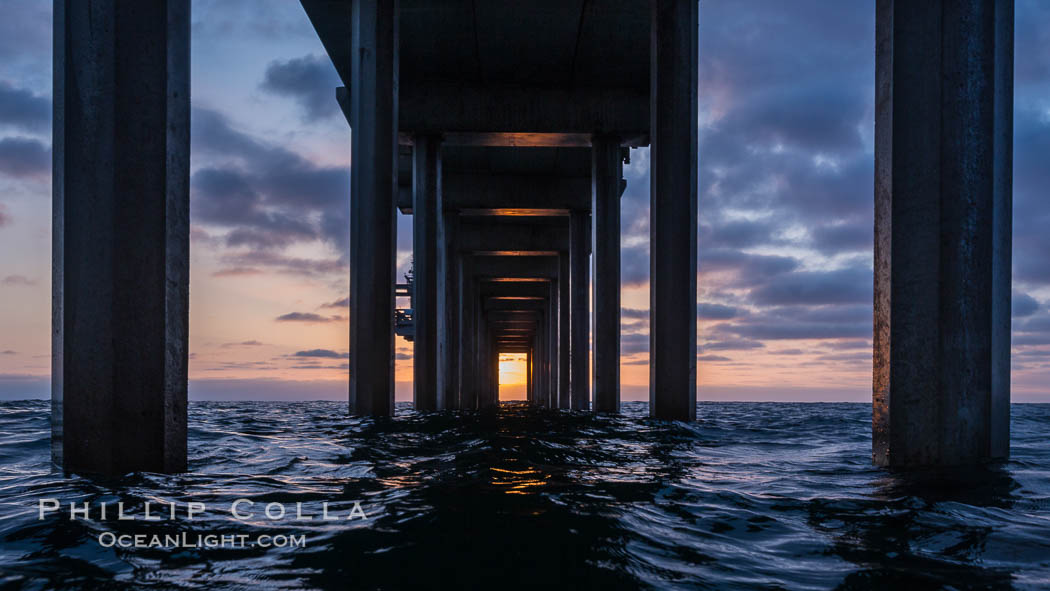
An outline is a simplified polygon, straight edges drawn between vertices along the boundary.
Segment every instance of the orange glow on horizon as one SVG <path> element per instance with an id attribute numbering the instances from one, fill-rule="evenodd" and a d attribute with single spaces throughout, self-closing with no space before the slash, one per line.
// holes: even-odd
<path id="1" fill-rule="evenodd" d="M 499 364 L 499 397 L 500 401 L 513 400 L 525 400 L 527 395 L 525 391 L 527 373 L 527 355 L 523 353 L 505 353 L 500 355 Z"/>

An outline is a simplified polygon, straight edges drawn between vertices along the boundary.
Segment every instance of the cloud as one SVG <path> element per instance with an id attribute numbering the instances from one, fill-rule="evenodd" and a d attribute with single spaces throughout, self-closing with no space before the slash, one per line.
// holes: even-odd
<path id="1" fill-rule="evenodd" d="M 257 340 L 249 340 L 245 341 L 235 342 L 230 342 L 222 344 L 221 347 L 224 348 L 251 347 L 262 346 L 265 344 Z"/>
<path id="2" fill-rule="evenodd" d="M 12 356 L 17 354 L 17 352 L 13 350 L 2 350 L 4 351 L 0 351 L 0 355 L 7 355 Z"/>
<path id="3" fill-rule="evenodd" d="M 867 338 L 871 331 L 872 272 L 867 261 L 872 248 L 874 77 L 874 13 L 851 6 L 806 0 L 786 4 L 770 0 L 760 0 L 746 11 L 731 3 L 704 3 L 701 7 L 706 32 L 701 37 L 700 157 L 699 262 L 702 293 L 731 303 L 745 291 L 747 306 L 699 304 L 700 318 L 725 321 L 704 328 L 702 350 L 763 347 L 766 340 Z M 842 268 L 830 270 L 828 258 L 851 253 L 853 258 L 833 261 Z"/>
<path id="4" fill-rule="evenodd" d="M 819 361 L 841 362 L 849 362 L 847 363 L 859 362 L 871 364 L 872 360 L 872 351 L 864 351 L 862 352 L 832 354 L 827 354 L 816 357 Z"/>
<path id="5" fill-rule="evenodd" d="M 863 340 L 833 340 L 822 344 L 821 346 L 827 349 L 836 350 L 861 349 L 871 349 L 873 345 L 871 341 Z"/>
<path id="6" fill-rule="evenodd" d="M 51 100 L 37 95 L 26 89 L 13 87 L 9 82 L 0 81 L 0 125 L 8 125 L 29 132 L 46 132 L 50 126 L 52 117 Z"/>
<path id="7" fill-rule="evenodd" d="M 767 340 L 786 340 L 832 339 L 871 336 L 871 322 L 861 323 L 837 323 L 803 322 L 781 319 L 758 324 L 721 325 L 716 327 L 718 331 L 762 341 Z"/>
<path id="8" fill-rule="evenodd" d="M 192 146 L 194 157 L 207 164 L 198 167 L 191 180 L 192 221 L 226 230 L 224 241 L 227 247 L 258 255 L 261 266 L 272 263 L 284 268 L 286 261 L 278 258 L 267 258 L 266 251 L 278 251 L 296 244 L 324 242 L 343 259 L 347 256 L 349 224 L 349 168 L 318 165 L 292 151 L 271 144 L 235 129 L 226 117 L 219 112 L 198 107 L 193 109 Z M 236 266 L 250 268 L 254 265 L 241 264 Z"/>
<path id="9" fill-rule="evenodd" d="M 265 197 L 253 187 L 247 175 L 234 169 L 206 168 L 197 171 L 193 176 L 196 211 L 195 216 L 198 221 L 232 227 L 226 238 L 227 246 L 245 245 L 263 249 L 270 248 L 284 248 L 296 242 L 311 241 L 317 237 L 317 229 L 305 215 L 289 210 L 271 209 L 266 206 Z"/>
<path id="10" fill-rule="evenodd" d="M 776 355 L 793 356 L 806 354 L 805 350 L 794 348 L 789 349 L 785 349 L 769 351 L 769 354 Z"/>
<path id="11" fill-rule="evenodd" d="M 1050 224 L 1050 203 L 1045 197 L 1046 187 L 1050 185 L 1050 167 L 1046 167 L 1046 154 L 1050 152 L 1050 125 L 1045 98 L 1050 91 L 1050 76 L 1043 81 L 1044 89 L 1040 90 L 1037 85 L 1026 93 L 1023 86 L 1015 88 L 1016 100 L 1014 134 L 1014 214 L 1013 238 L 1014 270 L 1015 280 L 1035 286 L 1050 285 L 1050 259 L 1044 255 L 1050 251 L 1050 235 L 1045 230 Z M 1020 58 L 1023 48 L 1018 39 L 1017 54 Z M 1019 15 L 1018 23 L 1023 22 Z"/>
<path id="12" fill-rule="evenodd" d="M 300 39 L 316 44 L 317 37 L 299 3 L 285 0 L 194 0 L 192 33 L 195 46 L 210 44 L 225 48 L 243 44 L 252 47 L 271 47 L 276 42 Z"/>
<path id="13" fill-rule="evenodd" d="M 22 137 L 5 137 L 0 139 L 0 173 L 17 178 L 50 176 L 51 170 L 51 149 L 39 140 Z"/>
<path id="14" fill-rule="evenodd" d="M 12 218 L 7 212 L 6 208 L 4 204 L 0 203 L 0 227 L 8 225 L 12 222 Z"/>
<path id="15" fill-rule="evenodd" d="M 1031 316 L 1040 310 L 1041 306 L 1037 300 L 1027 294 L 1015 290 L 1012 295 L 1012 315 L 1014 318 Z"/>
<path id="16" fill-rule="evenodd" d="M 811 230 L 810 234 L 814 248 L 826 255 L 831 255 L 843 252 L 872 250 L 874 240 L 874 229 L 872 223 L 862 222 L 848 222 L 819 226 Z"/>
<path id="17" fill-rule="evenodd" d="M 818 304 L 868 303 L 872 302 L 873 280 L 872 271 L 865 268 L 847 268 L 833 271 L 798 271 L 773 279 L 768 283 L 752 290 L 749 295 L 751 301 L 759 305 Z"/>
<path id="18" fill-rule="evenodd" d="M 227 277 L 239 277 L 263 274 L 264 272 L 259 269 L 248 267 L 233 267 L 221 269 L 212 273 L 211 276 L 216 278 Z"/>
<path id="19" fill-rule="evenodd" d="M 349 353 L 340 353 L 333 350 L 325 349 L 313 349 L 311 350 L 298 351 L 292 356 L 303 358 L 319 358 L 342 359 L 349 359 Z"/>
<path id="20" fill-rule="evenodd" d="M 731 339 L 701 344 L 698 348 L 701 352 L 710 351 L 753 350 L 766 346 L 760 341 L 745 339 Z"/>
<path id="21" fill-rule="evenodd" d="M 779 231 L 778 226 L 771 221 L 761 220 L 757 221 L 747 220 L 732 220 L 714 225 L 708 224 L 699 225 L 700 242 L 707 248 L 723 247 L 738 248 L 745 248 L 756 245 L 770 242 Z"/>
<path id="22" fill-rule="evenodd" d="M 345 277 L 348 272 L 348 263 L 342 259 L 319 259 L 287 256 L 267 250 L 261 251 L 236 252 L 223 255 L 220 261 L 232 266 L 216 273 L 235 276 L 256 274 L 262 268 L 286 274 L 311 276 L 336 275 Z"/>
<path id="23" fill-rule="evenodd" d="M 50 67 L 52 44 L 52 2 L 10 2 L 4 4 L 3 10 L 4 18 L 0 20 L 0 58 L 8 68 L 19 62 L 27 62 L 28 67 L 34 69 Z"/>
<path id="24" fill-rule="evenodd" d="M 289 367 L 289 369 L 304 370 L 345 370 L 349 369 L 349 364 L 332 365 L 328 365 L 313 363 L 305 363 L 303 364 L 293 365 Z"/>
<path id="25" fill-rule="evenodd" d="M 629 333 L 625 334 L 621 334 L 621 355 L 630 355 L 649 351 L 649 335 L 642 333 Z"/>
<path id="26" fill-rule="evenodd" d="M 7 286 L 31 286 L 36 285 L 36 281 L 25 276 L 21 275 L 7 275 L 0 282 L 0 284 Z"/>
<path id="27" fill-rule="evenodd" d="M 1046 51 L 1047 40 L 1045 24 L 1050 21 L 1050 5 L 1043 0 L 1018 0 L 1016 13 L 1015 36 L 1018 56 L 1024 59 L 1016 59 L 1015 81 L 1020 85 L 1035 83 L 1045 85 L 1050 83 L 1050 52 Z M 1042 46 L 1042 51 L 1038 50 Z"/>
<path id="28" fill-rule="evenodd" d="M 698 316 L 702 319 L 728 319 L 747 314 L 747 310 L 715 303 L 698 303 L 697 307 L 698 311 Z"/>
<path id="29" fill-rule="evenodd" d="M 349 296 L 331 302 L 322 304 L 320 307 L 323 308 L 338 308 L 340 309 L 349 307 Z"/>
<path id="30" fill-rule="evenodd" d="M 749 286 L 766 281 L 772 277 L 795 270 L 799 265 L 799 261 L 792 257 L 777 255 L 750 254 L 742 251 L 729 249 L 701 249 L 698 255 L 700 272 L 720 271 L 733 273 L 734 279 L 727 284 L 733 286 Z"/>
<path id="31" fill-rule="evenodd" d="M 339 112 L 339 107 L 335 97 L 335 88 L 341 84 L 331 61 L 325 56 L 311 54 L 285 61 L 273 61 L 267 67 L 261 87 L 274 94 L 293 98 L 303 110 L 304 119 L 311 122 L 325 119 Z"/>
<path id="32" fill-rule="evenodd" d="M 245 370 L 258 371 L 266 371 L 279 369 L 278 367 L 267 361 L 223 361 L 213 366 L 204 368 L 203 371 L 214 372 L 241 371 Z"/>
<path id="33" fill-rule="evenodd" d="M 858 340 L 870 338 L 872 329 L 872 315 L 870 305 L 842 305 L 832 304 L 818 306 L 806 305 L 784 306 L 769 308 L 729 322 L 708 327 L 707 334 L 714 337 L 740 338 L 749 339 L 759 342 L 767 340 L 856 339 L 850 345 L 861 343 L 870 348 L 866 341 Z"/>
<path id="34" fill-rule="evenodd" d="M 698 361 L 707 362 L 727 362 L 732 361 L 730 358 L 722 356 L 714 355 L 699 355 L 697 358 Z"/>
<path id="35" fill-rule="evenodd" d="M 648 242 L 644 244 L 636 245 L 621 246 L 621 282 L 626 285 L 631 286 L 641 285 L 649 281 L 650 254 L 649 256 Z"/>
<path id="36" fill-rule="evenodd" d="M 324 316 L 314 313 L 292 312 L 277 317 L 275 320 L 278 322 L 290 322 L 313 323 L 324 323 L 337 322 L 345 319 L 341 316 Z"/>

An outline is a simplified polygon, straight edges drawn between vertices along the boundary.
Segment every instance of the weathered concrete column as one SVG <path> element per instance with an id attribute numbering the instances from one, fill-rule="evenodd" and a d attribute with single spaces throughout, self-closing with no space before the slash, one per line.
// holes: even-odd
<path id="1" fill-rule="evenodd" d="M 490 374 L 490 387 L 489 404 L 495 406 L 499 406 L 499 385 L 500 379 L 499 364 L 499 349 L 495 345 L 495 335 L 490 335 L 490 357 L 491 361 Z"/>
<path id="2" fill-rule="evenodd" d="M 954 465 L 1006 457 L 1009 449 L 1009 398 L 1012 146 L 1013 0 L 932 0 L 920 3 L 877 0 L 875 235 L 875 306 L 873 403 L 873 460 L 880 465 Z"/>
<path id="3" fill-rule="evenodd" d="M 466 410 L 475 408 L 477 397 L 477 340 L 477 311 L 475 282 L 473 268 L 473 257 L 462 253 L 459 257 L 459 322 L 459 348 L 460 356 L 459 367 L 460 371 L 459 384 L 459 408 Z"/>
<path id="4" fill-rule="evenodd" d="M 53 251 L 52 432 L 53 461 L 68 471 L 118 475 L 133 471 L 180 472 L 187 468 L 187 356 L 189 257 L 189 74 L 190 1 L 164 0 L 148 3 L 115 0 L 91 2 L 61 0 L 54 2 Z"/>
<path id="5" fill-rule="evenodd" d="M 537 330 L 534 340 L 534 345 L 532 354 L 533 372 L 534 404 L 543 407 L 550 407 L 550 401 L 549 390 L 550 382 L 546 372 L 546 350 L 549 346 L 549 314 L 541 310 L 537 323 Z"/>
<path id="6" fill-rule="evenodd" d="M 481 408 L 486 406 L 488 394 L 490 361 L 489 336 L 483 312 L 482 314 L 479 307 L 477 326 L 477 338 L 475 354 L 475 364 L 477 371 L 476 408 Z"/>
<path id="7" fill-rule="evenodd" d="M 460 310 L 459 295 L 457 230 L 459 219 L 458 213 L 446 208 L 445 203 L 441 203 L 438 208 L 440 219 L 438 226 L 438 264 L 439 270 L 437 278 L 438 312 L 437 332 L 438 352 L 437 378 L 438 388 L 438 409 L 459 408 L 459 396 L 458 392 L 460 351 L 459 350 L 459 324 Z M 439 196 L 443 198 L 443 192 L 439 192 Z"/>
<path id="8" fill-rule="evenodd" d="M 394 200 L 397 174 L 398 0 L 356 0 L 352 5 L 351 63 L 352 67 L 351 101 L 352 141 L 350 266 L 350 412 L 362 415 L 392 415 L 394 408 L 394 348 L 393 325 L 396 233 Z"/>
<path id="9" fill-rule="evenodd" d="M 600 135 L 592 139 L 592 286 L 592 350 L 594 411 L 619 413 L 620 397 L 620 199 L 623 188 L 622 170 L 623 164 L 619 137 Z"/>
<path id="10" fill-rule="evenodd" d="M 526 355 L 526 397 L 528 402 L 533 403 L 535 402 L 535 397 L 533 391 L 533 371 L 532 367 L 533 361 L 533 349 L 531 346 Z"/>
<path id="11" fill-rule="evenodd" d="M 651 197 L 650 220 L 650 415 L 656 418 L 694 421 L 696 409 L 696 342 L 697 208 L 698 2 L 694 0 L 651 0 L 651 137 L 650 160 Z"/>
<path id="12" fill-rule="evenodd" d="M 433 411 L 443 407 L 444 393 L 438 383 L 438 328 L 439 324 L 438 295 L 438 251 L 444 246 L 439 242 L 438 229 L 441 205 L 441 137 L 436 135 L 419 135 L 414 138 L 413 157 L 413 264 L 414 314 L 415 332 L 413 342 L 413 391 L 416 410 Z"/>
<path id="13" fill-rule="evenodd" d="M 479 402 L 479 407 L 485 407 L 492 406 L 498 399 L 498 352 L 495 346 L 494 335 L 487 319 L 483 317 L 482 319 L 484 342 L 484 347 L 483 366 L 485 370 L 484 376 L 483 393 Z"/>
<path id="14" fill-rule="evenodd" d="M 556 385 L 552 389 L 553 398 L 551 407 L 558 408 L 570 408 L 571 386 L 571 270 L 570 258 L 567 252 L 559 256 L 559 279 L 557 283 L 552 285 L 558 289 L 555 295 L 557 299 L 557 314 L 551 318 L 556 323 L 552 332 L 556 339 L 550 350 L 557 354 L 552 356 L 551 364 L 558 369 L 555 375 Z"/>
<path id="15" fill-rule="evenodd" d="M 590 368 L 589 343 L 590 333 L 589 279 L 590 219 L 587 211 L 573 211 L 570 215 L 570 246 L 569 251 L 570 269 L 570 387 L 569 408 L 576 410 L 588 409 L 590 401 Z"/>
<path id="16" fill-rule="evenodd" d="M 549 389 L 549 404 L 551 408 L 568 408 L 569 384 L 570 339 L 568 279 L 568 258 L 565 254 L 559 256 L 559 279 L 551 282 L 549 326 L 549 344 L 546 350 L 547 358 L 548 376 L 551 383 Z"/>

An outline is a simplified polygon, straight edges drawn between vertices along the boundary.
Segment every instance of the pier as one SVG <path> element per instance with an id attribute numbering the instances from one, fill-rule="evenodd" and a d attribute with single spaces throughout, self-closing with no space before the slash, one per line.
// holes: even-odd
<path id="1" fill-rule="evenodd" d="M 394 330 L 412 331 L 415 405 L 422 411 L 471 410 L 498 404 L 498 354 L 526 354 L 529 402 L 548 408 L 616 413 L 620 402 L 620 197 L 624 190 L 623 167 L 633 148 L 649 147 L 650 213 L 649 409 L 653 419 L 695 420 L 697 395 L 697 217 L 699 6 L 696 0 L 545 0 L 523 3 L 452 0 L 301 0 L 342 82 L 331 90 L 351 129 L 349 411 L 359 415 L 390 416 L 394 410 Z M 55 2 L 54 43 L 53 457 L 66 470 L 114 474 L 137 470 L 177 473 L 186 469 L 189 242 L 189 0 Z M 886 466 L 966 464 L 1008 456 L 1013 46 L 1013 0 L 877 1 L 873 459 Z M 412 287 L 399 288 L 395 270 L 396 210 L 413 215 Z M 411 312 L 395 313 L 398 290 L 411 297 Z"/>

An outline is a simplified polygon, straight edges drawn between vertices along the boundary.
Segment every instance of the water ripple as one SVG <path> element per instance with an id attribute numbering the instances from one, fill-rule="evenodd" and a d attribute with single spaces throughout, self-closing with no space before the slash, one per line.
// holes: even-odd
<path id="1" fill-rule="evenodd" d="M 400 404 L 395 419 L 348 418 L 344 403 L 194 403 L 190 405 L 190 472 L 181 475 L 131 474 L 111 480 L 53 474 L 49 461 L 49 405 L 43 401 L 0 402 L 0 587 L 341 588 L 561 585 L 616 588 L 910 589 L 915 588 L 1041 588 L 1050 585 L 1050 452 L 1046 443 L 1050 405 L 1013 405 L 1011 461 L 963 471 L 907 472 L 876 469 L 870 465 L 870 407 L 858 404 L 700 403 L 697 423 L 686 424 L 649 420 L 645 403 L 627 403 L 621 416 L 539 410 L 516 404 L 481 413 L 417 413 Z M 104 548 L 97 541 L 103 532 L 156 535 L 305 535 L 304 548 Z M 124 504 L 139 520 L 68 519 L 66 514 L 36 518 L 38 498 L 59 498 L 66 513 L 69 503 Z M 177 520 L 143 521 L 144 503 L 163 513 L 175 503 Z M 235 500 L 245 498 L 253 517 L 237 520 L 229 511 Z M 278 503 L 286 518 L 270 519 L 263 508 Z M 188 503 L 204 503 L 207 509 L 188 520 Z M 367 519 L 346 519 L 358 507 Z M 322 503 L 336 520 L 323 520 Z M 311 520 L 291 520 L 298 510 Z"/>

